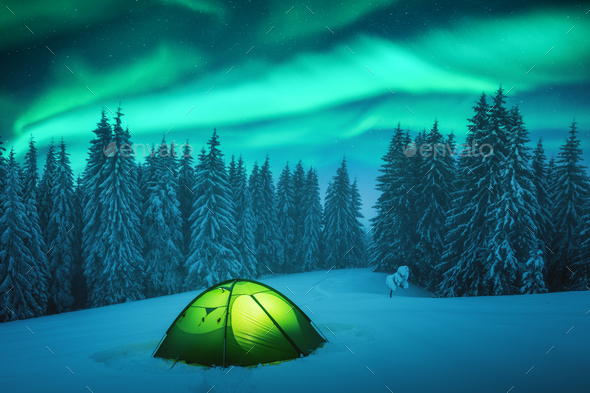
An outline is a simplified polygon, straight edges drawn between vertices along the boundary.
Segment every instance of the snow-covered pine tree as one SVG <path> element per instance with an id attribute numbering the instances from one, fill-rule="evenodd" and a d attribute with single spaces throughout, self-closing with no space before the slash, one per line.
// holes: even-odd
<path id="1" fill-rule="evenodd" d="M 254 253 L 254 227 L 255 223 L 251 205 L 252 204 L 245 165 L 241 155 L 236 163 L 233 156 L 230 165 L 230 184 L 234 206 L 234 218 L 236 226 L 236 240 L 235 245 L 238 252 L 236 256 L 242 268 L 240 277 L 245 278 L 255 278 L 260 275 L 255 254 Z"/>
<path id="2" fill-rule="evenodd" d="M 355 179 L 351 185 L 351 209 L 353 217 L 352 236 L 353 248 L 349 251 L 352 255 L 352 259 L 356 261 L 355 267 L 366 267 L 367 263 L 366 243 L 366 236 L 364 227 L 360 220 L 364 218 L 364 216 L 361 211 L 362 207 L 362 201 L 358 186 L 356 176 Z"/>
<path id="3" fill-rule="evenodd" d="M 456 160 L 457 151 L 456 138 L 452 130 L 451 133 L 447 135 L 445 142 L 445 146 L 446 152 L 443 156 L 443 159 L 452 170 L 450 179 L 446 181 L 449 189 L 451 195 L 455 190 L 456 181 L 457 177 L 456 175 L 457 159 Z"/>
<path id="4" fill-rule="evenodd" d="M 543 276 L 544 265 L 538 227 L 535 217 L 539 208 L 533 174 L 529 165 L 531 156 L 530 149 L 527 145 L 530 140 L 518 108 L 514 107 L 508 112 L 506 124 L 509 138 L 505 151 L 506 155 L 501 174 L 503 183 L 500 188 L 502 193 L 494 213 L 496 225 L 490 244 L 492 253 L 488 260 L 484 282 L 489 294 L 498 295 L 521 293 L 540 293 L 546 291 Z"/>
<path id="5" fill-rule="evenodd" d="M 223 159 L 223 155 L 219 148 L 219 138 L 215 129 L 212 136 L 208 142 L 209 150 L 206 154 L 200 154 L 197 170 L 194 192 L 197 197 L 193 206 L 191 253 L 185 264 L 188 270 L 188 275 L 185 282 L 185 288 L 190 290 L 203 286 L 208 287 L 221 281 L 239 277 L 242 268 L 235 257 L 239 252 L 235 246 L 236 231 L 234 217 L 234 207 L 228 181 L 228 177 Z"/>
<path id="6" fill-rule="evenodd" d="M 294 248 L 296 224 L 294 220 L 294 194 L 291 171 L 288 162 L 279 177 L 276 192 L 277 210 L 277 214 L 280 236 L 280 240 L 282 244 L 283 252 L 282 273 L 291 273 L 296 270 L 299 262 L 294 260 Z"/>
<path id="7" fill-rule="evenodd" d="M 258 167 L 257 163 L 255 163 L 249 180 L 249 184 L 252 200 L 252 209 L 255 219 L 255 236 L 256 256 L 259 266 L 259 271 L 268 271 L 274 274 L 274 270 L 280 271 L 283 258 L 283 252 L 280 239 L 276 205 L 275 192 L 268 155 L 262 167 Z"/>
<path id="8" fill-rule="evenodd" d="M 305 198 L 307 190 L 306 187 L 306 174 L 300 159 L 293 172 L 292 180 L 293 186 L 293 219 L 295 226 L 293 243 L 294 251 L 293 259 L 296 266 L 295 271 L 301 271 L 303 258 L 303 250 L 306 246 L 302 243 L 305 232 L 305 215 L 303 203 L 303 198 Z"/>
<path id="9" fill-rule="evenodd" d="M 579 252 L 578 252 L 573 264 L 572 269 L 575 273 L 572 278 L 572 282 L 567 289 L 572 290 L 588 290 L 590 287 L 590 199 L 586 199 L 585 214 L 580 219 L 577 229 L 578 234 L 575 240 L 578 245 Z"/>
<path id="10" fill-rule="evenodd" d="M 104 268 L 104 261 L 99 254 L 99 240 L 102 235 L 100 231 L 102 211 L 103 206 L 100 202 L 100 197 L 103 190 L 99 187 L 105 181 L 107 174 L 103 169 L 109 159 L 116 155 L 118 146 L 110 144 L 112 137 L 112 129 L 106 116 L 104 108 L 101 112 L 101 118 L 94 131 L 95 138 L 91 140 L 86 166 L 83 173 L 81 186 L 83 194 L 82 206 L 83 216 L 82 238 L 83 242 L 82 247 L 84 263 L 83 267 L 86 280 L 88 299 L 88 304 L 93 305 L 93 294 L 100 296 L 96 291 L 97 281 L 102 275 Z"/>
<path id="11" fill-rule="evenodd" d="M 4 192 L 0 199 L 0 234 L 0 292 L 4 295 L 0 296 L 0 322 L 40 316 L 45 313 L 46 303 L 45 293 L 46 289 L 45 278 L 40 270 L 35 268 L 36 264 L 32 252 L 25 246 L 25 239 L 31 237 L 31 225 L 25 213 L 26 209 L 22 199 L 22 186 L 19 174 L 19 166 L 15 160 L 12 150 L 7 163 L 2 158 L 0 163 L 5 170 L 6 176 L 3 180 Z"/>
<path id="12" fill-rule="evenodd" d="M 320 188 L 317 172 L 314 168 L 310 167 L 306 177 L 305 186 L 301 201 L 302 213 L 304 220 L 304 235 L 301 242 L 301 264 L 297 272 L 304 272 L 316 270 L 321 266 L 322 221 L 323 211 L 321 203 Z"/>
<path id="13" fill-rule="evenodd" d="M 531 167 L 538 205 L 538 209 L 535 213 L 535 220 L 537 224 L 538 238 L 541 243 L 541 249 L 543 253 L 544 267 L 545 265 L 544 274 L 545 274 L 552 252 L 548 247 L 550 247 L 555 233 L 555 228 L 551 214 L 553 203 L 551 197 L 550 174 L 546 159 L 545 153 L 542 142 L 542 138 L 540 138 L 533 152 Z"/>
<path id="14" fill-rule="evenodd" d="M 51 198 L 53 202 L 48 229 L 48 243 L 49 248 L 48 257 L 51 276 L 49 283 L 49 302 L 48 313 L 59 313 L 72 310 L 74 301 L 71 291 L 71 286 L 74 267 L 74 257 L 73 253 L 74 239 L 72 230 L 74 229 L 73 216 L 74 212 L 73 203 L 74 194 L 73 173 L 70 166 L 69 155 L 66 151 L 66 145 L 62 137 L 58 147 L 56 166 L 52 182 L 53 186 Z"/>
<path id="15" fill-rule="evenodd" d="M 411 205 L 414 195 L 407 195 L 413 192 L 414 182 L 412 178 L 412 164 L 410 160 L 412 152 L 406 135 L 399 124 L 393 133 L 386 155 L 382 158 L 384 162 L 379 170 L 382 174 L 377 177 L 377 184 L 376 189 L 381 193 L 374 207 L 378 214 L 371 219 L 372 226 L 370 230 L 372 234 L 371 243 L 369 247 L 369 261 L 376 271 L 395 271 L 399 266 L 404 265 L 413 258 L 414 242 L 415 235 L 413 217 L 415 207 Z"/>
<path id="16" fill-rule="evenodd" d="M 84 192 L 82 189 L 83 180 L 79 175 L 76 180 L 73 197 L 72 205 L 73 209 L 72 214 L 72 219 L 74 227 L 72 230 L 73 236 L 73 251 L 74 261 L 72 273 L 72 295 L 74 299 L 73 309 L 81 309 L 85 307 L 87 298 L 87 294 L 86 281 L 84 276 L 83 263 L 83 251 L 82 247 L 83 243 L 82 227 L 83 219 L 83 205 Z"/>
<path id="17" fill-rule="evenodd" d="M 7 177 L 7 168 L 6 159 L 3 152 L 7 151 L 6 150 L 3 146 L 3 142 L 0 134 L 0 199 L 4 193 L 4 182 Z M 0 211 L 0 215 L 2 213 L 1 209 Z"/>
<path id="18" fill-rule="evenodd" d="M 496 205 L 496 196 L 499 192 L 500 165 L 504 158 L 498 149 L 499 156 L 494 157 L 496 146 L 499 142 L 498 131 L 502 131 L 498 118 L 495 125 L 496 132 L 492 132 L 488 113 L 492 111 L 489 107 L 485 93 L 482 94 L 474 107 L 474 116 L 468 120 L 471 124 L 468 128 L 467 137 L 458 162 L 457 190 L 453 198 L 453 207 L 447 215 L 445 227 L 445 246 L 441 264 L 435 267 L 444 274 L 438 289 L 438 295 L 443 297 L 462 296 L 475 296 L 485 294 L 483 283 L 485 257 L 489 254 L 488 243 L 491 228 L 496 226 L 489 218 L 493 216 L 493 209 Z"/>
<path id="19" fill-rule="evenodd" d="M 38 186 L 37 195 L 37 208 L 39 216 L 39 224 L 46 244 L 50 243 L 48 235 L 48 225 L 50 220 L 51 212 L 53 205 L 52 196 L 54 173 L 56 165 L 55 145 L 52 139 L 46 155 L 46 159 L 44 167 L 44 171 L 40 182 Z"/>
<path id="20" fill-rule="evenodd" d="M 145 222 L 149 223 L 144 238 L 144 256 L 146 264 L 146 276 L 145 280 L 146 296 L 150 297 L 174 294 L 182 288 L 182 278 L 178 268 L 185 262 L 180 248 L 183 242 L 182 231 L 182 225 L 177 194 L 178 186 L 176 175 L 176 159 L 173 155 L 173 149 L 163 139 L 159 149 L 159 153 L 149 160 L 149 169 L 154 175 L 149 182 L 148 195 L 144 210 Z"/>
<path id="21" fill-rule="evenodd" d="M 355 243 L 355 231 L 357 224 L 355 214 L 352 210 L 353 203 L 352 200 L 351 185 L 347 168 L 346 159 L 343 158 L 341 165 L 337 170 L 337 174 L 332 179 L 331 183 L 326 192 L 324 212 L 326 259 L 328 266 L 338 268 L 349 268 L 357 266 L 359 263 L 350 252 Z"/>
<path id="22" fill-rule="evenodd" d="M 420 198 L 418 202 L 421 214 L 418 220 L 417 229 L 418 238 L 416 263 L 410 263 L 418 284 L 431 289 L 436 285 L 434 267 L 439 263 L 444 247 L 444 227 L 447 212 L 450 210 L 453 175 L 454 168 L 450 166 L 443 137 L 438 128 L 438 122 L 436 119 L 431 131 L 427 136 L 425 141 L 431 149 L 420 161 L 420 179 L 419 192 Z"/>
<path id="23" fill-rule="evenodd" d="M 555 291 L 560 291 L 577 284 L 575 261 L 581 261 L 580 255 L 581 251 L 580 246 L 577 242 L 581 222 L 586 213 L 587 201 L 589 197 L 589 181 L 585 166 L 581 165 L 582 157 L 581 142 L 578 136 L 577 124 L 574 119 L 571 125 L 569 136 L 559 150 L 555 175 L 552 216 L 557 230 L 553 244 L 550 248 L 553 252 L 546 280 L 550 288 Z"/>
<path id="24" fill-rule="evenodd" d="M 148 214 L 145 214 L 148 208 L 148 204 L 151 194 L 151 189 L 155 187 L 158 181 L 156 173 L 156 158 L 161 147 L 155 144 L 151 146 L 148 143 L 148 150 L 150 153 L 145 158 L 145 162 L 142 166 L 141 175 L 141 182 L 139 183 L 139 187 L 141 195 L 141 199 L 142 211 L 144 212 L 141 217 L 141 221 L 142 223 L 140 232 L 143 240 L 144 247 L 142 256 L 143 254 L 144 260 L 150 246 L 147 242 L 148 237 L 147 233 L 154 223 L 151 221 L 152 215 Z"/>
<path id="25" fill-rule="evenodd" d="M 100 193 L 98 202 L 101 213 L 95 248 L 98 256 L 102 262 L 102 267 L 97 273 L 96 283 L 89 294 L 89 301 L 92 307 L 114 304 L 139 300 L 145 298 L 142 292 L 145 262 L 141 254 L 143 243 L 139 232 L 140 220 L 136 213 L 139 205 L 136 177 L 129 175 L 135 167 L 134 157 L 130 154 L 122 154 L 117 151 L 113 155 L 109 156 L 102 170 L 102 176 L 105 180 L 99 185 Z M 117 148 L 126 145 L 131 145 L 128 130 L 121 128 L 121 108 L 117 109 L 112 139 L 109 143 Z"/>
<path id="26" fill-rule="evenodd" d="M 47 284 L 50 277 L 49 266 L 48 260 L 46 255 L 48 248 L 43 238 L 39 222 L 39 218 L 36 205 L 37 203 L 37 184 L 38 180 L 37 155 L 37 151 L 32 135 L 29 141 L 29 149 L 25 156 L 25 162 L 23 170 L 23 195 L 22 197 L 26 215 L 25 220 L 30 231 L 30 237 L 24 238 L 24 246 L 31 252 L 40 281 L 40 285 L 43 285 L 43 289 L 35 292 L 37 297 L 37 301 L 46 311 L 47 299 Z"/>
<path id="27" fill-rule="evenodd" d="M 192 209 L 195 199 L 195 195 L 193 191 L 195 180 L 195 173 L 193 153 L 192 147 L 187 139 L 182 151 L 182 156 L 180 159 L 178 177 L 178 193 L 179 207 L 181 215 L 182 223 L 183 242 L 182 249 L 183 255 L 188 256 L 191 239 L 191 225 L 190 218 L 192 214 Z"/>

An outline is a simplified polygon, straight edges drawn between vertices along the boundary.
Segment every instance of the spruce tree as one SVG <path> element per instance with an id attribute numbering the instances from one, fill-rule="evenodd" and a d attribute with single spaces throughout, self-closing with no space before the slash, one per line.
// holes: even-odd
<path id="1" fill-rule="evenodd" d="M 294 232 L 293 245 L 294 249 L 293 254 L 293 259 L 296 266 L 295 270 L 301 270 L 305 246 L 302 242 L 305 232 L 305 209 L 303 200 L 306 196 L 307 191 L 306 174 L 300 159 L 293 172 L 292 178 L 293 190 L 293 212 Z"/>
<path id="2" fill-rule="evenodd" d="M 4 186 L 5 180 L 7 177 L 7 166 L 6 159 L 3 152 L 7 151 L 6 150 L 3 146 L 3 142 L 0 134 L 0 198 L 4 193 Z M 1 209 L 0 212 L 1 214 Z"/>
<path id="3" fill-rule="evenodd" d="M 192 213 L 192 209 L 195 199 L 195 195 L 193 191 L 195 183 L 195 176 L 194 159 L 192 155 L 193 151 L 187 138 L 186 144 L 183 146 L 182 155 L 180 162 L 178 176 L 178 195 L 180 214 L 181 214 L 183 239 L 182 248 L 183 255 L 187 256 L 189 251 L 191 239 L 191 225 L 190 218 Z"/>
<path id="4" fill-rule="evenodd" d="M 544 274 L 546 274 L 546 270 L 553 251 L 547 247 L 551 247 L 553 238 L 555 233 L 555 228 L 551 214 L 551 210 L 553 205 L 551 194 L 550 178 L 552 175 L 548 166 L 542 142 L 542 138 L 540 138 L 533 152 L 533 156 L 531 165 L 534 187 L 538 204 L 535 214 L 535 218 L 538 233 L 537 236 L 540 242 L 540 247 L 543 252 L 544 270 Z M 553 163 L 554 166 L 554 161 L 552 157 Z"/>
<path id="5" fill-rule="evenodd" d="M 371 220 L 372 226 L 369 230 L 372 236 L 369 251 L 369 261 L 376 271 L 395 271 L 399 265 L 406 265 L 408 260 L 412 260 L 415 247 L 414 214 L 415 207 L 411 204 L 415 197 L 413 173 L 413 162 L 409 162 L 412 154 L 407 136 L 399 124 L 393 133 L 386 155 L 382 158 L 384 162 L 379 170 L 381 174 L 377 177 L 377 184 L 376 189 L 381 193 L 374 207 L 378 213 Z"/>
<path id="6" fill-rule="evenodd" d="M 52 195 L 54 174 L 56 165 L 56 159 L 54 142 L 52 140 L 46 154 L 46 159 L 44 167 L 44 171 L 38 188 L 37 199 L 37 206 L 39 217 L 39 225 L 40 225 L 43 237 L 48 245 L 49 244 L 48 229 L 48 225 L 50 220 L 51 212 L 53 205 Z"/>
<path id="7" fill-rule="evenodd" d="M 176 176 L 176 159 L 173 155 L 173 147 L 166 144 L 164 139 L 160 145 L 159 154 L 152 158 L 149 165 L 154 167 L 148 171 L 155 173 L 149 184 L 148 197 L 145 207 L 145 221 L 149 222 L 144 239 L 144 256 L 146 264 L 146 276 L 145 283 L 147 297 L 176 294 L 182 286 L 182 278 L 178 268 L 184 263 L 183 256 L 180 248 L 183 242 L 180 206 L 177 195 L 178 187 Z"/>
<path id="8" fill-rule="evenodd" d="M 100 191 L 98 203 L 101 213 L 96 242 L 94 248 L 102 267 L 96 272 L 97 276 L 95 284 L 89 294 L 89 299 L 91 306 L 95 307 L 139 300 L 145 298 L 142 292 L 145 262 L 141 254 L 143 243 L 139 233 L 140 219 L 137 215 L 139 201 L 135 174 L 129 176 L 135 167 L 133 155 L 116 153 L 109 156 L 102 170 L 102 177 L 104 181 L 99 185 Z M 129 138 L 129 131 L 122 128 L 121 121 L 122 114 L 121 107 L 117 109 L 112 138 L 110 142 L 111 146 L 120 147 L 124 145 L 131 145 Z"/>
<path id="9" fill-rule="evenodd" d="M 276 191 L 277 209 L 277 215 L 281 242 L 284 253 L 283 252 L 282 272 L 286 273 L 290 273 L 296 270 L 295 251 L 294 245 L 295 241 L 296 224 L 294 218 L 294 193 L 291 172 L 288 163 L 280 175 Z"/>
<path id="10" fill-rule="evenodd" d="M 98 280 L 104 272 L 104 261 L 99 254 L 99 249 L 98 245 L 102 235 L 100 231 L 103 205 L 100 200 L 103 190 L 100 186 L 105 182 L 108 173 L 102 170 L 107 164 L 107 160 L 112 160 L 117 151 L 118 146 L 111 144 L 112 136 L 112 129 L 106 116 L 104 108 L 101 112 L 101 118 L 94 131 L 95 137 L 91 141 L 86 166 L 83 173 L 81 186 L 83 194 L 82 205 L 82 212 L 83 221 L 82 238 L 83 242 L 82 247 L 84 264 L 83 266 L 88 294 L 88 302 L 91 306 L 94 302 L 94 294 L 100 296 L 96 291 Z"/>
<path id="11" fill-rule="evenodd" d="M 49 263 L 46 255 L 48 248 L 43 238 L 39 222 L 39 217 L 37 209 L 37 184 L 38 180 L 37 155 L 37 151 L 32 135 L 29 141 L 29 149 L 25 156 L 25 161 L 23 171 L 23 195 L 22 197 L 25 208 L 26 219 L 30 230 L 30 237 L 24 238 L 24 245 L 31 253 L 42 285 L 46 285 L 50 277 L 49 267 Z M 45 309 L 47 302 L 46 288 L 42 291 L 38 291 L 37 302 Z"/>
<path id="12" fill-rule="evenodd" d="M 197 170 L 194 192 L 197 197 L 193 206 L 192 224 L 192 240 L 190 248 L 191 252 L 185 264 L 188 270 L 188 275 L 185 282 L 185 287 L 190 290 L 204 286 L 208 287 L 221 281 L 239 277 L 242 268 L 239 264 L 236 257 L 238 251 L 235 246 L 236 227 L 235 227 L 233 202 L 228 182 L 228 177 L 223 159 L 223 155 L 219 148 L 219 137 L 214 129 L 213 135 L 208 143 L 209 151 L 205 154 L 200 155 Z"/>
<path id="13" fill-rule="evenodd" d="M 230 180 L 229 180 L 234 207 L 234 217 L 236 228 L 236 240 L 235 245 L 238 252 L 236 256 L 242 268 L 240 276 L 244 278 L 255 278 L 259 276 L 259 270 L 254 252 L 254 227 L 255 223 L 251 205 L 252 204 L 245 165 L 241 155 L 236 163 L 233 156 L 230 165 Z"/>
<path id="14" fill-rule="evenodd" d="M 9 321 L 39 316 L 45 314 L 46 302 L 46 285 L 45 278 L 39 268 L 36 268 L 36 262 L 32 253 L 25 245 L 25 239 L 31 237 L 32 224 L 25 213 L 25 205 L 22 199 L 22 188 L 21 179 L 18 174 L 20 169 L 14 158 L 12 151 L 8 163 L 2 159 L 0 163 L 5 171 L 6 175 L 3 179 L 4 193 L 1 197 L 0 235 L 0 292 L 4 295 L 0 296 L 0 322 Z"/>
<path id="15" fill-rule="evenodd" d="M 362 207 L 362 202 L 357 183 L 356 177 L 351 186 L 351 210 L 353 218 L 352 233 L 352 241 L 353 247 L 350 251 L 351 256 L 354 261 L 356 261 L 355 267 L 365 267 L 367 263 L 366 246 L 366 236 L 364 227 L 360 220 L 364 218 L 364 216 L 361 211 Z"/>
<path id="16" fill-rule="evenodd" d="M 351 186 L 347 168 L 346 159 L 343 159 L 341 164 L 326 191 L 324 212 L 326 259 L 328 266 L 336 268 L 349 268 L 357 266 L 359 262 L 352 253 L 350 254 L 357 240 L 354 238 L 357 225 L 355 214 L 352 209 L 354 205 L 352 198 Z"/>
<path id="17" fill-rule="evenodd" d="M 83 179 L 78 175 L 75 185 L 72 204 L 73 209 L 72 214 L 72 219 L 74 227 L 72 230 L 73 236 L 73 244 L 72 249 L 74 261 L 72 271 L 72 295 L 74 299 L 73 308 L 78 309 L 85 308 L 87 297 L 87 290 L 83 266 L 83 232 L 82 228 L 83 218 L 83 206 L 84 190 L 82 189 Z"/>
<path id="18" fill-rule="evenodd" d="M 544 263 L 542 257 L 541 243 L 539 239 L 540 233 L 535 217 L 539 209 L 533 174 L 529 165 L 531 157 L 530 149 L 527 145 L 530 140 L 517 106 L 510 110 L 507 115 L 507 131 L 509 136 L 502 175 L 503 183 L 501 187 L 502 194 L 495 211 L 496 228 L 491 241 L 492 256 L 488 260 L 486 283 L 491 295 L 512 294 L 521 292 L 528 293 L 546 292 L 543 276 Z"/>
<path id="19" fill-rule="evenodd" d="M 249 181 L 249 186 L 252 198 L 252 209 L 255 220 L 255 251 L 260 271 L 266 271 L 274 274 L 274 270 L 280 271 L 283 258 L 283 251 L 280 239 L 275 196 L 275 191 L 268 155 L 264 164 L 260 169 L 255 161 L 255 163 Z"/>
<path id="20" fill-rule="evenodd" d="M 570 135 L 566 140 L 564 145 L 560 147 L 555 172 L 552 216 L 556 229 L 555 240 L 550 248 L 553 252 L 547 276 L 547 280 L 551 289 L 555 291 L 564 290 L 571 286 L 575 286 L 577 281 L 575 266 L 581 259 L 581 249 L 578 241 L 583 218 L 586 214 L 587 202 L 589 196 L 589 181 L 585 166 L 581 165 L 582 157 L 581 142 L 578 136 L 577 124 L 574 120 L 571 125 Z"/>
<path id="21" fill-rule="evenodd" d="M 301 244 L 302 245 L 301 254 L 301 264 L 298 271 L 303 272 L 312 271 L 318 269 L 322 264 L 321 256 L 322 224 L 323 209 L 321 203 L 320 189 L 317 171 L 310 167 L 306 178 L 304 192 L 302 198 L 302 214 L 304 218 L 304 233 Z"/>
<path id="22" fill-rule="evenodd" d="M 574 272 L 570 285 L 568 287 L 569 290 L 580 290 L 585 291 L 590 289 L 590 199 L 586 199 L 585 213 L 581 218 L 577 228 L 577 235 L 575 240 L 578 245 L 578 251 L 573 263 L 572 269 Z"/>
<path id="23" fill-rule="evenodd" d="M 74 302 L 71 289 L 75 261 L 73 252 L 74 242 L 74 208 L 73 204 L 74 194 L 73 173 L 70 166 L 69 155 L 66 151 L 66 145 L 62 137 L 58 147 L 56 166 L 52 182 L 53 186 L 51 198 L 53 202 L 48 229 L 49 252 L 48 256 L 51 275 L 49 282 L 49 311 L 59 313 L 72 310 Z"/>
<path id="24" fill-rule="evenodd" d="M 419 186 L 420 196 L 419 203 L 421 216 L 418 220 L 417 229 L 418 238 L 416 263 L 411 263 L 411 270 L 416 278 L 417 283 L 430 289 L 435 285 L 435 267 L 440 261 L 444 245 L 444 227 L 447 212 L 450 210 L 453 175 L 454 168 L 449 165 L 448 156 L 443 143 L 443 138 L 438 129 L 438 121 L 435 120 L 431 132 L 427 134 L 425 142 L 431 147 L 430 152 L 423 157 L 420 163 L 420 176 L 422 180 Z"/>
<path id="25" fill-rule="evenodd" d="M 483 150 L 484 136 L 489 133 L 490 126 L 488 114 L 489 108 L 485 93 L 482 94 L 473 109 L 475 113 L 470 122 L 466 140 L 457 163 L 458 173 L 456 184 L 456 193 L 452 195 L 453 205 L 446 218 L 445 231 L 445 246 L 440 264 L 434 268 L 442 273 L 442 280 L 438 289 L 439 296 L 451 297 L 456 296 L 472 296 L 484 294 L 483 285 L 483 275 L 484 257 L 488 252 L 487 240 L 489 223 L 485 224 L 492 211 L 490 205 L 493 190 L 489 189 L 490 180 L 484 181 L 489 169 L 484 164 L 484 156 L 491 152 Z"/>

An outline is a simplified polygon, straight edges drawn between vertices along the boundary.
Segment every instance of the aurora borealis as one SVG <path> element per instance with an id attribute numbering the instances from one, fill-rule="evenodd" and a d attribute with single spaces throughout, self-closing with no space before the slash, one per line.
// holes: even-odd
<path id="1" fill-rule="evenodd" d="M 416 132 L 430 126 L 436 117 L 444 134 L 454 130 L 461 144 L 472 105 L 482 91 L 493 93 L 501 84 L 509 93 L 508 106 L 518 104 L 534 141 L 543 135 L 549 157 L 564 140 L 572 118 L 576 117 L 586 158 L 590 139 L 590 13 L 590 6 L 579 2 L 503 1 L 474 3 L 462 0 L 430 2 L 424 1 L 351 0 L 303 2 L 182 0 L 134 1 L 29 0 L 3 2 L 0 11 L 0 86 L 0 135 L 21 157 L 31 133 L 42 150 L 53 139 L 67 139 L 75 172 L 82 170 L 92 129 L 99 118 L 101 106 L 114 110 L 120 101 L 135 143 L 157 143 L 168 130 L 167 140 L 189 141 L 198 150 L 217 126 L 225 155 L 243 153 L 248 164 L 269 154 L 276 175 L 287 161 L 317 166 L 324 186 L 344 154 L 349 159 L 351 175 L 358 174 L 367 217 L 374 200 L 374 178 L 392 129 L 398 122 Z"/>

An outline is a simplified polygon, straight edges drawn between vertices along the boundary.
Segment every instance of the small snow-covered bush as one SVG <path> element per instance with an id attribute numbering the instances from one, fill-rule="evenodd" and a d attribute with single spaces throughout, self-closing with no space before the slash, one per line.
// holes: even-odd
<path id="1" fill-rule="evenodd" d="M 409 268 L 406 266 L 399 267 L 397 272 L 392 275 L 387 276 L 386 281 L 386 285 L 391 289 L 390 296 L 391 298 L 393 292 L 398 288 L 407 289 L 409 286 L 407 280 L 409 276 Z"/>

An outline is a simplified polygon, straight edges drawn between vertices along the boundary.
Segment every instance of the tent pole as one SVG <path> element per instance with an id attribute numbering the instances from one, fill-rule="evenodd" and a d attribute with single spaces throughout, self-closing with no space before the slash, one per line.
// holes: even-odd
<path id="1" fill-rule="evenodd" d="M 265 313 L 271 320 L 274 324 L 280 331 L 283 335 L 300 355 L 303 355 L 303 353 L 290 337 L 287 334 L 280 326 L 276 321 L 267 311 L 262 305 L 254 296 L 255 295 L 250 295 L 250 296 L 258 305 Z"/>
<path id="2" fill-rule="evenodd" d="M 153 358 L 155 354 L 159 348 L 162 342 L 165 338 L 167 336 L 167 332 L 166 334 L 164 334 L 156 347 L 152 354 L 152 356 Z"/>
<path id="3" fill-rule="evenodd" d="M 327 343 L 328 342 L 330 341 L 327 338 L 319 328 L 313 321 L 310 321 L 315 327 L 318 332 L 323 336 Z"/>
<path id="4" fill-rule="evenodd" d="M 223 353 L 223 363 L 222 367 L 226 368 L 226 345 L 227 327 L 229 312 L 229 307 L 232 294 L 232 291 L 238 279 L 234 279 L 234 281 L 231 286 L 229 290 L 228 301 L 227 300 L 226 313 L 224 332 Z"/>

